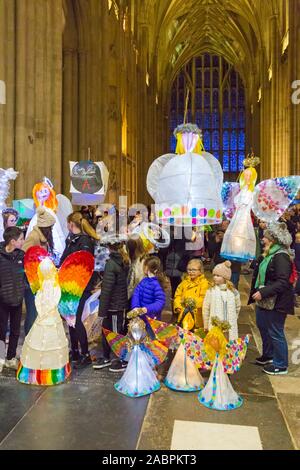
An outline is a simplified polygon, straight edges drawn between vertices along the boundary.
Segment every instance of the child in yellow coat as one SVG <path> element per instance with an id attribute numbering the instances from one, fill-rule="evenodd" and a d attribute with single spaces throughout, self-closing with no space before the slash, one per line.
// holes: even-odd
<path id="1" fill-rule="evenodd" d="M 203 327 L 202 308 L 204 298 L 209 285 L 208 281 L 203 274 L 204 271 L 202 262 L 198 259 L 191 259 L 187 266 L 187 275 L 177 288 L 174 298 L 174 311 L 177 316 L 177 322 L 181 324 L 185 311 L 185 304 L 191 305 L 191 300 L 194 300 L 195 307 L 193 310 L 194 324 L 188 329 L 199 328 Z M 183 323 L 183 327 L 186 328 Z"/>

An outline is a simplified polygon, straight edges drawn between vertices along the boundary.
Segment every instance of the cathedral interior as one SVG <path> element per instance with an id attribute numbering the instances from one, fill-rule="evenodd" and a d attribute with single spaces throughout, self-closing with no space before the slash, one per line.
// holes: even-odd
<path id="1" fill-rule="evenodd" d="M 45 176 L 51 180 L 57 193 L 70 194 L 70 163 L 85 160 L 104 162 L 110 172 L 106 202 L 118 205 L 119 196 L 127 196 L 128 204 L 152 204 L 146 185 L 147 172 L 152 162 L 161 155 L 175 152 L 174 128 L 183 123 L 195 123 L 202 131 L 204 148 L 220 161 L 226 181 L 236 181 L 243 167 L 243 159 L 252 152 L 261 159 L 257 180 L 300 174 L 300 0 L 0 0 L 0 168 L 15 168 L 19 175 L 10 188 L 10 199 L 30 198 L 34 184 Z M 0 376 L 0 449 L 138 449 L 143 450 L 192 449 L 197 436 L 206 437 L 209 425 L 221 440 L 202 443 L 200 449 L 229 448 L 234 435 L 240 439 L 235 448 L 251 449 L 288 450 L 300 449 L 299 340 L 299 313 L 289 318 L 286 330 L 288 340 L 298 352 L 297 361 L 290 365 L 289 375 L 284 382 L 258 373 L 255 358 L 261 345 L 253 308 L 247 305 L 251 280 L 246 272 L 241 285 L 242 310 L 238 321 L 241 334 L 251 333 L 246 366 L 231 381 L 245 399 L 245 406 L 231 413 L 216 412 L 200 406 L 193 394 L 172 392 L 165 387 L 153 395 L 134 399 L 122 396 L 114 390 L 115 376 L 103 370 L 98 373 L 90 369 L 74 372 L 71 381 L 58 387 L 33 387 L 17 384 L 11 370 Z M 170 321 L 172 312 L 169 304 L 166 312 Z"/>
<path id="2" fill-rule="evenodd" d="M 300 55 L 297 46 L 300 42 L 299 0 L 16 0 L 0 0 L 0 79 L 6 83 L 6 105 L 0 107 L 0 132 L 1 166 L 16 168 L 20 173 L 12 192 L 15 199 L 29 197 L 33 184 L 46 174 L 53 182 L 57 190 L 67 195 L 69 190 L 69 161 L 89 159 L 106 162 L 110 173 L 108 202 L 117 202 L 119 195 L 127 195 L 129 204 L 136 202 L 149 203 L 145 182 L 147 171 L 151 162 L 160 155 L 174 150 L 173 129 L 185 120 L 197 123 L 203 132 L 204 147 L 219 159 L 228 180 L 235 180 L 241 168 L 243 158 L 251 149 L 261 157 L 260 178 L 300 174 L 300 106 L 295 105 L 292 95 L 297 101 L 297 80 L 300 76 Z"/>

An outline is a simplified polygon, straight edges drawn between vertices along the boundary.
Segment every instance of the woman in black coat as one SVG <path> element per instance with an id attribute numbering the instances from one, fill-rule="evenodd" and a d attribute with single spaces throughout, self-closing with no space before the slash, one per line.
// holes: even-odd
<path id="1" fill-rule="evenodd" d="M 256 322 L 262 338 L 263 347 L 262 356 L 256 359 L 256 364 L 264 366 L 264 372 L 271 375 L 287 374 L 288 370 L 288 347 L 284 332 L 284 326 L 287 314 L 294 314 L 294 305 L 293 286 L 290 281 L 290 277 L 292 273 L 292 263 L 289 251 L 289 247 L 292 242 L 292 238 L 287 229 L 285 223 L 272 223 L 264 233 L 263 241 L 264 245 L 264 253 L 259 259 L 253 277 L 249 301 L 248 303 L 256 302 Z"/>
<path id="2" fill-rule="evenodd" d="M 124 249 L 124 239 L 120 236 L 109 236 L 105 239 L 103 236 L 102 243 L 108 245 L 110 253 L 109 258 L 106 263 L 103 278 L 99 303 L 99 317 L 103 319 L 102 327 L 120 334 L 123 331 L 125 316 L 128 305 L 127 279 L 129 267 L 129 259 Z M 103 357 L 93 364 L 94 369 L 101 369 L 109 366 L 109 371 L 116 372 L 125 369 L 127 365 L 124 361 L 116 360 L 112 362 L 110 358 L 111 353 L 111 349 L 103 333 L 102 338 Z"/>

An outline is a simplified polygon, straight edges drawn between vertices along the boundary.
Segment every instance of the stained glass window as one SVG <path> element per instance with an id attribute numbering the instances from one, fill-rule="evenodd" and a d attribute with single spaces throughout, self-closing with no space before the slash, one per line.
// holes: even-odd
<path id="1" fill-rule="evenodd" d="M 204 146 L 207 151 L 210 151 L 211 150 L 210 146 L 211 148 L 210 138 L 211 136 L 209 131 L 208 130 L 204 132 L 203 137 L 204 137 L 203 142 Z"/>
<path id="2" fill-rule="evenodd" d="M 207 109 L 204 115 L 204 123 L 203 127 L 206 128 L 210 128 L 210 120 L 211 116 L 209 111 Z"/>
<path id="3" fill-rule="evenodd" d="M 230 154 L 230 171 L 235 172 L 237 171 L 238 166 L 237 157 L 237 153 L 236 151 L 232 151 Z"/>
<path id="4" fill-rule="evenodd" d="M 213 136 L 212 140 L 213 144 L 212 147 L 213 151 L 215 150 L 219 150 L 219 131 L 213 131 Z"/>
<path id="5" fill-rule="evenodd" d="M 228 151 L 229 149 L 229 133 L 227 130 L 223 132 L 223 149 Z"/>
<path id="6" fill-rule="evenodd" d="M 231 136 L 231 142 L 230 146 L 231 150 L 237 150 L 237 136 L 236 131 L 232 131 Z"/>
<path id="7" fill-rule="evenodd" d="M 210 107 L 210 91 L 208 90 L 206 90 L 204 96 L 204 106 L 206 107 Z"/>
<path id="8" fill-rule="evenodd" d="M 245 90 L 241 78 L 231 65 L 218 55 L 205 54 L 192 59 L 185 67 L 185 73 L 183 69 L 175 78 L 171 92 L 169 125 L 170 129 L 170 139 L 171 151 L 175 150 L 176 144 L 173 134 L 174 127 L 183 122 L 183 118 L 185 106 L 185 99 L 187 91 L 187 80 L 184 74 L 189 74 L 195 92 L 190 94 L 187 116 L 187 122 L 195 122 L 202 130 L 205 150 L 214 154 L 219 160 L 223 167 L 223 171 L 232 173 L 232 180 L 243 167 L 242 163 L 246 155 L 246 135 Z M 193 107 L 191 101 L 191 96 L 194 96 L 195 102 Z M 219 88 L 222 83 L 222 89 Z"/>

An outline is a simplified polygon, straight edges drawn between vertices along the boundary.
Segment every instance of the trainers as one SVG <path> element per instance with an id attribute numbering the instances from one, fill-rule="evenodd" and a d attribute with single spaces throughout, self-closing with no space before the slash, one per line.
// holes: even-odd
<path id="1" fill-rule="evenodd" d="M 0 374 L 2 372 L 5 364 L 5 361 L 4 360 L 0 360 Z"/>
<path id="2" fill-rule="evenodd" d="M 92 360 L 90 356 L 90 354 L 82 356 L 81 357 L 74 365 L 74 369 L 81 369 L 91 364 L 92 364 Z"/>
<path id="3" fill-rule="evenodd" d="M 10 368 L 16 370 L 17 370 L 19 365 L 19 361 L 16 357 L 9 360 L 7 358 L 5 361 L 5 367 Z"/>
<path id="4" fill-rule="evenodd" d="M 120 372 L 126 369 L 127 367 L 127 362 L 121 361 L 122 360 L 117 360 L 112 363 L 111 367 L 109 367 L 109 371 L 114 372 Z"/>
<path id="5" fill-rule="evenodd" d="M 288 373 L 288 369 L 286 368 L 282 368 L 274 366 L 273 364 L 269 364 L 269 365 L 264 366 L 263 371 L 264 372 L 267 374 L 272 375 L 285 375 Z"/>
<path id="6" fill-rule="evenodd" d="M 111 366 L 111 364 L 112 364 L 110 359 L 101 358 L 99 359 L 93 363 L 93 369 L 100 369 Z"/>
<path id="7" fill-rule="evenodd" d="M 256 357 L 255 363 L 258 365 L 265 366 L 263 365 L 271 364 L 273 363 L 273 359 L 269 357 L 263 355 L 261 356 L 257 358 Z"/>

